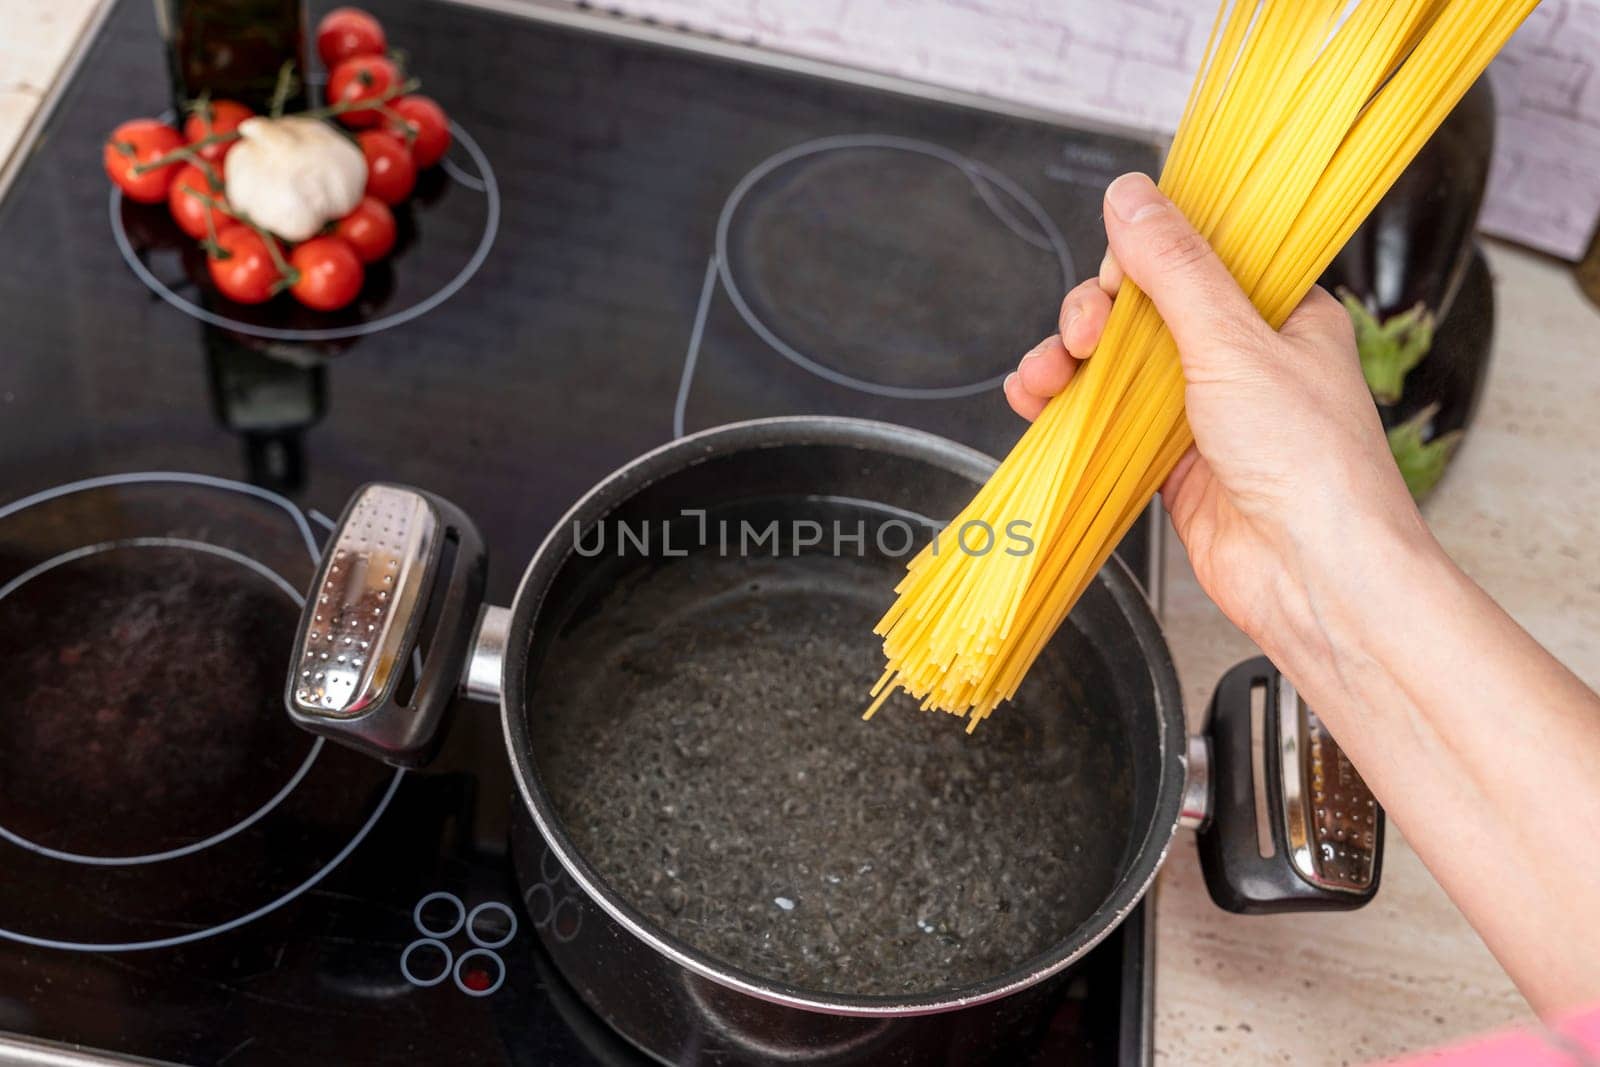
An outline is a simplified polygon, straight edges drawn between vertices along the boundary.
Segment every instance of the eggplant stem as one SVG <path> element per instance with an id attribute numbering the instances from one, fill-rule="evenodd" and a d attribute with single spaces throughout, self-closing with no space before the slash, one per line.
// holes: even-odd
<path id="1" fill-rule="evenodd" d="M 1351 318 L 1364 377 L 1376 401 L 1386 405 L 1396 404 L 1402 397 L 1406 375 L 1429 353 L 1434 338 L 1435 315 L 1420 302 L 1409 310 L 1380 321 L 1368 305 L 1348 290 L 1340 289 L 1339 296 Z"/>
<path id="2" fill-rule="evenodd" d="M 1427 439 L 1427 434 L 1439 410 L 1439 403 L 1432 403 L 1388 431 L 1387 436 L 1391 453 L 1413 498 L 1419 500 L 1434 489 L 1464 437 L 1464 430 L 1458 429 Z"/>

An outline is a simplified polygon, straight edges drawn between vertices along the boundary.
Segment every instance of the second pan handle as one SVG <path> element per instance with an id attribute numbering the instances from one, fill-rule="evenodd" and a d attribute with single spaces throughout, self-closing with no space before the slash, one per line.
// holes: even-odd
<path id="1" fill-rule="evenodd" d="M 1244 913 L 1354 909 L 1370 901 L 1379 887 L 1385 814 L 1336 741 L 1290 683 L 1264 656 L 1235 665 L 1223 678 L 1215 691 L 1208 718 L 1211 793 L 1209 820 L 1200 829 L 1198 841 L 1203 872 L 1213 901 L 1227 910 Z M 1271 854 L 1266 856 L 1258 834 L 1257 799 L 1253 772 L 1252 703 L 1255 692 L 1264 695 L 1263 745 L 1264 817 L 1270 829 Z"/>
<path id="2" fill-rule="evenodd" d="M 471 520 L 450 502 L 411 487 L 373 482 L 354 493 L 330 538 L 302 613 L 285 695 L 290 716 L 299 726 L 400 766 L 418 766 L 431 758 L 443 736 L 443 719 L 459 691 L 473 630 L 484 595 L 487 561 L 482 539 Z M 421 651 L 420 672 L 412 666 Z"/>

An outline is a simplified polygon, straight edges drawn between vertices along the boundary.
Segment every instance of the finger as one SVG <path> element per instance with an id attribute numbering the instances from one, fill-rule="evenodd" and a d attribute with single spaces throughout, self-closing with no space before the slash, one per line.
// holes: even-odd
<path id="1" fill-rule="evenodd" d="M 1242 355 L 1267 352 L 1272 332 L 1210 246 L 1146 175 L 1129 173 L 1115 180 L 1107 190 L 1105 219 L 1111 248 L 1123 270 L 1153 301 L 1176 341 L 1191 379 L 1197 369 L 1203 378 L 1236 365 Z"/>
<path id="2" fill-rule="evenodd" d="M 1122 268 L 1112 251 L 1108 249 L 1101 262 L 1096 280 L 1100 288 L 1109 295 L 1114 297 L 1119 290 L 1124 274 Z"/>
<path id="3" fill-rule="evenodd" d="M 1110 313 L 1113 299 L 1101 287 L 1097 279 L 1089 279 L 1071 291 L 1064 302 L 1060 325 L 1060 336 L 1068 352 L 1076 359 L 1084 359 L 1091 355 L 1098 343 Z"/>
<path id="4" fill-rule="evenodd" d="M 1018 367 L 1017 380 L 1022 389 L 1035 397 L 1047 399 L 1060 393 L 1066 386 L 1076 368 L 1076 360 L 1071 358 L 1059 335 L 1051 335 L 1024 356 Z"/>
<path id="5" fill-rule="evenodd" d="M 1022 387 L 1018 372 L 1013 372 L 1004 379 L 1003 391 L 1009 405 L 1016 414 L 1031 422 L 1043 411 L 1048 398 L 1033 395 Z"/>
<path id="6" fill-rule="evenodd" d="M 1058 315 L 1058 331 L 1065 336 L 1071 322 L 1082 312 L 1085 297 L 1089 294 L 1100 291 L 1097 278 L 1088 278 L 1069 290 L 1063 299 Z"/>
<path id="7" fill-rule="evenodd" d="M 1285 336 L 1316 341 L 1336 342 L 1345 347 L 1354 346 L 1354 329 L 1349 313 L 1342 303 L 1321 286 L 1314 286 L 1285 321 L 1279 332 Z"/>

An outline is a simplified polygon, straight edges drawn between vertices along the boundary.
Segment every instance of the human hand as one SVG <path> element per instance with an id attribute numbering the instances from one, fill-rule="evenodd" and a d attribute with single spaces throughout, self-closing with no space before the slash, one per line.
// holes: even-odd
<path id="1" fill-rule="evenodd" d="M 1320 617 L 1369 579 L 1386 558 L 1399 559 L 1395 546 L 1431 542 L 1391 456 L 1361 370 L 1347 313 L 1331 295 L 1316 287 L 1277 332 L 1264 321 L 1207 243 L 1146 176 L 1131 173 L 1108 187 L 1104 215 L 1111 250 L 1098 276 L 1072 289 L 1062 304 L 1059 332 L 1029 351 L 1003 388 L 1016 413 L 1032 420 L 1069 381 L 1077 362 L 1092 355 L 1125 274 L 1151 297 L 1178 344 L 1186 380 L 1185 403 L 1195 443 L 1170 474 L 1161 492 L 1202 587 L 1228 617 L 1285 667 L 1327 641 Z"/>
<path id="2" fill-rule="evenodd" d="M 1319 715 L 1416 851 L 1537 1008 L 1547 1014 L 1569 1011 L 1600 996 L 1600 934 L 1580 920 L 1600 907 L 1600 859 L 1570 846 L 1600 826 L 1600 790 L 1573 789 L 1600 758 L 1600 699 L 1542 648 L 1447 558 L 1424 524 L 1395 466 L 1359 365 L 1348 315 L 1327 293 L 1315 288 L 1278 331 L 1268 327 L 1209 246 L 1146 177 L 1130 174 L 1111 184 L 1104 215 L 1111 251 L 1098 277 L 1072 290 L 1063 304 L 1059 334 L 1039 344 L 1005 382 L 1005 395 L 1019 414 L 1033 419 L 1095 349 L 1124 275 L 1150 296 L 1177 342 L 1184 371 L 1186 412 L 1196 445 L 1178 462 L 1161 491 L 1203 590 L 1267 653 Z"/>

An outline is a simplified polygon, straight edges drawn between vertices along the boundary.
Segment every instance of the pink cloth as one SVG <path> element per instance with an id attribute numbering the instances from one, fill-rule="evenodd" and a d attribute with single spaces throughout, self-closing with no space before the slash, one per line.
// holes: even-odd
<path id="1" fill-rule="evenodd" d="M 1600 1006 L 1565 1017 L 1548 1027 L 1513 1031 L 1391 1061 L 1387 1067 L 1600 1067 Z"/>

